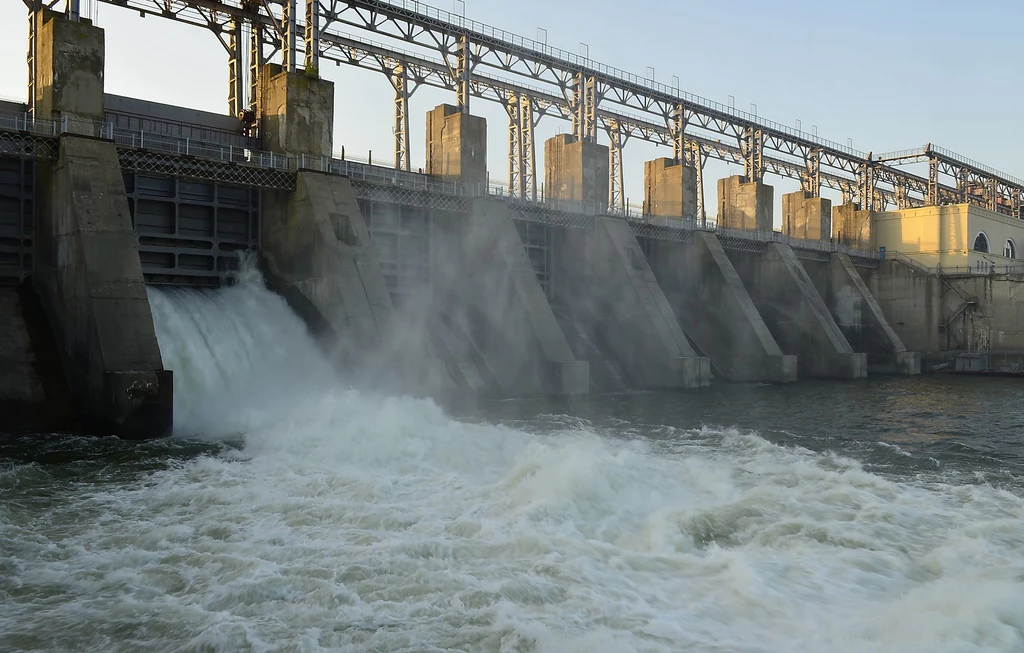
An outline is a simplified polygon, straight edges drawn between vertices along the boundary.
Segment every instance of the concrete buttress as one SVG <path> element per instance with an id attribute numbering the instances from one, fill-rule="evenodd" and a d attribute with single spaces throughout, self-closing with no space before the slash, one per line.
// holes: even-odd
<path id="1" fill-rule="evenodd" d="M 283 296 L 310 324 L 330 331 L 332 345 L 340 363 L 353 373 L 375 375 L 380 382 L 387 377 L 406 377 L 423 390 L 446 390 L 452 383 L 427 345 L 408 342 L 414 335 L 412 330 L 400 330 L 395 321 L 391 298 L 372 247 L 369 231 L 361 213 L 349 178 L 310 171 L 299 171 L 295 192 L 289 195 L 268 196 L 264 204 L 261 257 L 271 288 Z"/>
<path id="2" fill-rule="evenodd" d="M 575 359 L 548 302 L 505 203 L 495 200 L 477 199 L 469 216 L 453 215 L 439 228 L 447 231 L 445 239 L 449 246 L 457 242 L 459 251 L 435 258 L 435 282 L 444 295 L 439 298 L 439 306 L 449 321 L 460 322 L 459 329 L 468 335 L 496 387 L 491 392 L 504 395 L 577 395 L 587 393 L 589 388 L 588 362 Z"/>
<path id="3" fill-rule="evenodd" d="M 586 331 L 593 334 L 607 354 L 614 356 L 627 376 L 629 385 L 642 388 L 692 388 L 710 384 L 710 360 L 696 355 L 687 340 L 671 307 L 627 222 L 615 217 L 596 217 L 591 229 L 563 229 L 556 243 L 557 250 L 556 285 L 557 301 L 568 307 L 575 321 L 583 321 Z"/>
<path id="4" fill-rule="evenodd" d="M 765 254 L 733 252 L 730 255 L 762 317 L 783 351 L 798 356 L 798 371 L 801 376 L 849 379 L 866 377 L 867 373 L 867 355 L 855 352 L 836 323 L 810 277 L 790 246 L 773 242 Z"/>
<path id="5" fill-rule="evenodd" d="M 42 206 L 38 214 L 34 283 L 56 333 L 69 383 L 85 427 L 92 432 L 132 438 L 160 437 L 172 429 L 172 373 L 163 369 L 117 152 L 112 142 L 66 135 L 61 138 L 59 159 L 52 171 L 42 174 Z"/>
<path id="6" fill-rule="evenodd" d="M 692 242 L 687 244 L 656 240 L 650 240 L 650 264 L 685 333 L 705 355 L 710 358 L 715 369 L 727 379 L 736 382 L 791 382 L 797 380 L 797 356 L 784 354 L 759 313 L 742 281 L 715 234 L 695 230 Z"/>
<path id="7" fill-rule="evenodd" d="M 921 353 L 909 352 L 900 338 L 890 325 L 880 306 L 857 271 L 848 255 L 843 253 L 832 253 L 828 265 L 828 286 L 825 298 L 833 316 L 846 338 L 856 350 L 866 352 L 870 372 L 877 372 L 916 375 L 921 373 Z"/>

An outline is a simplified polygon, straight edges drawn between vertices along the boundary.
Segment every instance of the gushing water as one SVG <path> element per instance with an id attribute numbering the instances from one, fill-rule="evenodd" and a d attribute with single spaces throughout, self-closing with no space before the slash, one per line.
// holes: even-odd
<path id="1" fill-rule="evenodd" d="M 549 416 L 527 430 L 452 420 L 430 401 L 364 395 L 339 385 L 300 321 L 253 277 L 215 294 L 159 289 L 152 298 L 164 363 L 175 370 L 179 433 L 241 442 L 131 478 L 63 487 L 66 494 L 29 512 L 7 498 L 45 484 L 46 470 L 34 464 L 0 469 L 0 649 L 199 651 L 450 651 L 553 652 L 684 651 L 712 653 L 1017 652 L 1024 650 L 1024 500 L 1007 490 L 948 482 L 940 474 L 902 482 L 870 473 L 854 460 L 771 443 L 755 434 L 726 429 L 597 431 L 585 422 Z"/>

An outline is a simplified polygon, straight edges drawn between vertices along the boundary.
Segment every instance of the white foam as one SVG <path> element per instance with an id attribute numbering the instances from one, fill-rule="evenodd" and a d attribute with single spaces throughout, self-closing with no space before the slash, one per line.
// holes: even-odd
<path id="1" fill-rule="evenodd" d="M 17 574 L 1 583 L 0 631 L 20 647 L 122 650 L 475 651 L 654 651 L 819 653 L 1024 651 L 1024 501 L 1011 493 L 984 486 L 916 485 L 875 476 L 850 459 L 774 445 L 753 434 L 709 429 L 675 432 L 669 442 L 601 437 L 584 424 L 552 415 L 540 435 L 498 426 L 455 422 L 430 401 L 371 396 L 325 382 L 314 345 L 280 301 L 255 284 L 205 298 L 161 293 L 154 305 L 166 360 L 185 366 L 178 399 L 191 428 L 245 433 L 242 452 L 205 457 L 146 476 L 133 485 L 84 488 L 16 534 L 0 532 Z M 238 330 L 233 341 L 251 343 L 266 355 L 206 354 L 196 340 L 227 337 L 215 316 L 185 313 L 218 310 Z M 261 409 L 216 416 L 224 396 L 238 406 L 255 387 Z"/>

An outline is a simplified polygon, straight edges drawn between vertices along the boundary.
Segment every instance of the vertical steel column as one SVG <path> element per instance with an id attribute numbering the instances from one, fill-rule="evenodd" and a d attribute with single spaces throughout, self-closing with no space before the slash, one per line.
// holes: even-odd
<path id="1" fill-rule="evenodd" d="M 533 201 L 537 201 L 536 168 L 536 154 L 534 129 L 535 125 L 532 98 L 524 94 L 519 97 L 520 139 L 520 171 L 522 191 L 522 197 Z"/>
<path id="2" fill-rule="evenodd" d="M 586 96 L 585 89 L 586 81 L 582 73 L 576 73 L 574 77 L 571 96 L 572 126 L 573 137 L 578 141 L 582 141 L 586 136 L 585 130 L 586 116 Z"/>
<path id="3" fill-rule="evenodd" d="M 938 186 L 939 168 L 939 159 L 933 156 L 929 156 L 928 191 L 926 202 L 926 206 L 937 206 L 939 203 L 939 190 Z"/>
<path id="4" fill-rule="evenodd" d="M 522 141 L 521 130 L 520 103 L 518 97 L 510 96 L 506 104 L 506 109 L 509 117 L 508 136 L 508 174 L 509 192 L 514 197 L 523 197 L 520 193 L 520 187 L 522 183 L 521 166 L 522 159 L 521 146 Z"/>
<path id="5" fill-rule="evenodd" d="M 236 117 L 245 109 L 245 70 L 243 58 L 243 44 L 245 40 L 243 32 L 244 21 L 236 18 L 229 23 L 229 86 L 228 93 L 229 115 Z"/>
<path id="6" fill-rule="evenodd" d="M 875 169 L 869 157 L 861 167 L 857 174 L 857 193 L 860 209 L 870 211 L 875 210 L 875 199 L 876 192 Z"/>
<path id="7" fill-rule="evenodd" d="M 697 205 L 696 210 L 696 219 L 699 220 L 702 226 L 706 226 L 706 215 L 704 191 L 703 176 L 703 168 L 707 158 L 700 143 L 696 141 L 686 141 L 684 144 L 683 157 L 682 161 L 685 165 L 693 167 L 696 173 L 696 183 L 697 187 L 696 192 Z"/>
<path id="8" fill-rule="evenodd" d="M 763 153 L 764 138 L 762 131 L 753 127 L 747 127 L 740 141 L 741 150 L 744 157 L 744 175 L 748 182 L 761 182 L 764 174 Z"/>
<path id="9" fill-rule="evenodd" d="M 305 0 L 305 61 L 304 63 L 306 71 L 319 73 L 320 52 L 319 51 L 320 23 L 319 0 Z"/>
<path id="10" fill-rule="evenodd" d="M 820 197 L 821 182 L 820 175 L 820 162 L 821 150 L 814 150 L 809 152 L 804 162 L 805 166 L 800 178 L 801 188 L 804 192 L 815 198 Z"/>
<path id="11" fill-rule="evenodd" d="M 259 116 L 259 83 L 263 73 L 264 57 L 263 52 L 262 27 L 258 22 L 254 21 L 252 25 L 250 34 L 249 73 L 249 108 L 255 110 Z"/>
<path id="12" fill-rule="evenodd" d="M 674 109 L 671 119 L 670 127 L 673 149 L 673 160 L 678 163 L 683 162 L 686 155 L 686 143 L 684 134 L 687 123 L 685 116 L 683 105 L 679 104 Z"/>
<path id="13" fill-rule="evenodd" d="M 468 35 L 463 35 L 460 39 L 457 49 L 457 106 L 460 112 L 468 114 L 470 111 L 470 75 L 472 63 L 471 60 L 471 45 Z"/>
<path id="14" fill-rule="evenodd" d="M 28 16 L 29 25 L 27 62 L 28 66 L 28 111 L 36 118 L 36 85 L 38 54 L 38 23 L 42 16 L 42 0 L 30 0 Z"/>
<path id="15" fill-rule="evenodd" d="M 625 214 L 625 198 L 623 188 L 624 184 L 622 160 L 622 152 L 623 142 L 621 128 L 617 121 L 611 120 L 606 123 L 606 130 L 610 139 L 609 156 L 609 197 L 608 204 L 610 211 L 623 215 Z"/>
<path id="16" fill-rule="evenodd" d="M 80 17 L 80 0 L 67 0 L 67 15 L 69 19 L 73 22 L 78 22 Z"/>
<path id="17" fill-rule="evenodd" d="M 987 207 L 989 210 L 996 211 L 998 210 L 998 205 L 999 193 L 998 189 L 999 185 L 997 180 L 993 178 L 988 180 L 987 197 Z"/>
<path id="18" fill-rule="evenodd" d="M 899 210 L 909 208 L 909 201 L 907 185 L 905 179 L 899 178 L 894 183 L 894 191 L 896 203 L 896 208 Z"/>
<path id="19" fill-rule="evenodd" d="M 297 33 L 297 0 L 285 0 L 283 7 L 282 18 L 282 29 L 284 33 L 282 40 L 282 49 L 283 67 L 286 72 L 295 72 L 297 64 L 296 58 L 297 54 Z"/>
<path id="20" fill-rule="evenodd" d="M 399 62 L 395 66 L 392 71 L 391 82 L 395 90 L 394 132 L 395 146 L 394 166 L 396 170 L 411 171 L 411 164 L 409 148 L 409 99 L 410 95 L 407 70 L 406 66 Z"/>
<path id="21" fill-rule="evenodd" d="M 599 102 L 597 91 L 597 80 L 595 76 L 591 76 L 586 79 L 585 92 L 584 133 L 587 140 L 597 143 L 597 124 L 596 113 Z"/>

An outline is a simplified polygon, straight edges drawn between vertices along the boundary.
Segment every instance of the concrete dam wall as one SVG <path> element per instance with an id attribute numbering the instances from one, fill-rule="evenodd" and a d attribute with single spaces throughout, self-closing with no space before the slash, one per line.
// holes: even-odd
<path id="1" fill-rule="evenodd" d="M 428 175 L 414 175 L 333 159 L 333 84 L 269 65 L 262 78 L 261 144 L 289 163 L 284 168 L 237 159 L 225 123 L 205 117 L 196 129 L 213 140 L 184 155 L 147 147 L 141 134 L 113 131 L 104 118 L 182 131 L 175 109 L 102 94 L 102 30 L 52 14 L 42 35 L 50 44 L 39 88 L 42 111 L 70 129 L 24 149 L 0 153 L 0 199 L 0 265 L 8 314 L 1 355 L 8 363 L 1 399 L 25 429 L 74 429 L 133 438 L 162 436 L 173 429 L 173 372 L 161 358 L 146 284 L 216 289 L 233 282 L 241 254 L 254 251 L 264 278 L 317 338 L 326 359 L 360 385 L 439 398 L 572 395 L 637 388 L 698 389 L 716 381 L 789 383 L 800 377 L 864 378 L 870 371 L 917 373 L 921 368 L 886 318 L 888 304 L 871 296 L 879 281 L 862 274 L 845 254 L 799 249 L 742 235 L 769 220 L 770 186 L 733 180 L 722 188 L 740 230 L 724 239 L 692 226 L 695 171 L 683 164 L 650 165 L 650 205 L 681 224 L 663 227 L 607 213 L 608 147 L 562 135 L 549 141 L 548 197 L 541 203 L 488 195 L 485 121 L 445 104 L 427 114 Z M 63 81 L 80 77 L 90 82 L 63 88 Z"/>

